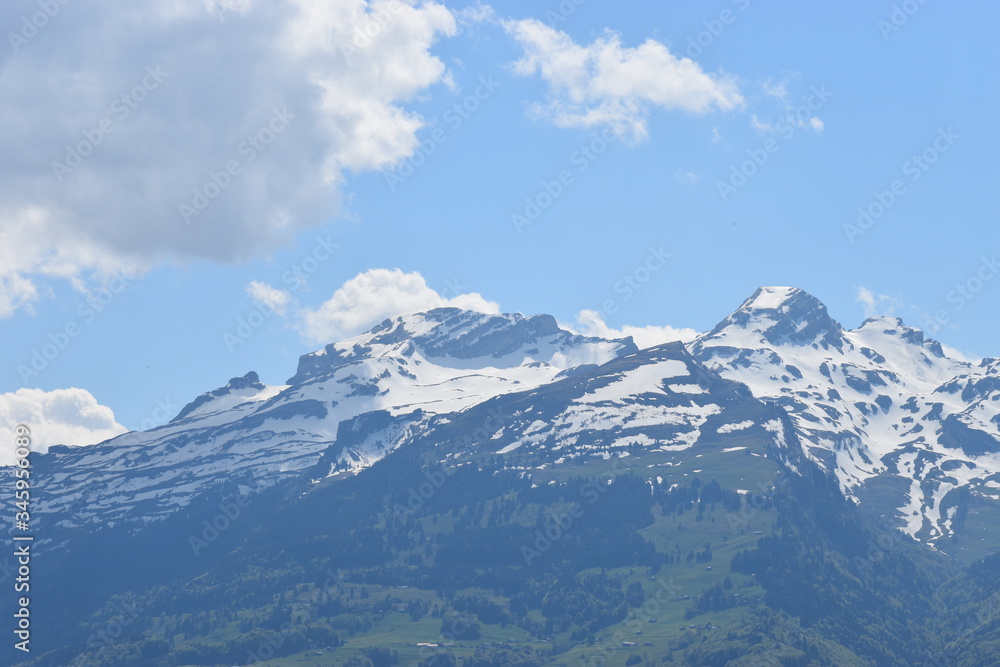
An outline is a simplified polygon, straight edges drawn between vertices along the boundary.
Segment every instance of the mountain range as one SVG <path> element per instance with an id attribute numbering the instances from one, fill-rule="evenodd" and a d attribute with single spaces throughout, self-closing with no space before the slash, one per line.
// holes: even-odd
<path id="1" fill-rule="evenodd" d="M 685 345 L 660 348 L 659 356 L 642 355 L 630 338 L 613 340 L 579 336 L 561 328 L 552 316 L 491 315 L 445 308 L 388 319 L 368 332 L 301 357 L 295 374 L 282 386 L 265 385 L 252 371 L 192 400 L 166 425 L 144 432 L 132 432 L 91 447 L 56 447 L 36 465 L 51 471 L 36 505 L 39 519 L 61 530 L 57 539 L 70 539 L 73 529 L 124 524 L 146 525 L 194 501 L 206 490 L 231 485 L 242 495 L 258 492 L 314 466 L 321 456 L 332 463 L 325 475 L 352 474 L 374 463 L 429 425 L 500 395 L 531 392 L 541 397 L 559 380 L 604 366 L 610 388 L 581 397 L 557 415 L 546 412 L 533 422 L 509 424 L 500 454 L 523 448 L 561 453 L 564 460 L 595 452 L 607 456 L 626 453 L 632 443 L 661 452 L 690 450 L 723 433 L 768 426 L 720 423 L 718 398 L 706 378 L 714 373 L 745 386 L 755 399 L 784 409 L 809 458 L 837 478 L 845 495 L 920 540 L 959 556 L 967 551 L 973 558 L 1000 546 L 1000 535 L 991 529 L 1000 518 L 1000 360 L 972 362 L 947 356 L 942 346 L 896 318 L 873 317 L 854 330 L 845 330 L 816 298 L 796 288 L 761 288 L 714 328 Z"/>
<path id="2" fill-rule="evenodd" d="M 77 601 L 78 607 L 40 601 L 38 614 L 61 633 L 40 641 L 50 652 L 30 664 L 295 664 L 312 656 L 318 664 L 394 664 L 384 648 L 422 665 L 569 664 L 610 649 L 604 664 L 657 664 L 667 656 L 691 664 L 933 664 L 931 653 L 959 645 L 972 665 L 991 653 L 992 616 L 969 629 L 954 619 L 983 616 L 993 586 L 974 583 L 994 572 L 1000 539 L 1000 360 L 968 361 L 895 318 L 877 317 L 845 330 L 815 297 L 795 288 L 762 287 L 711 330 L 692 339 L 639 349 L 632 340 L 578 336 L 547 315 L 490 315 L 447 307 L 388 319 L 369 331 L 301 357 L 294 375 L 283 385 L 267 385 L 252 371 L 190 401 L 168 424 L 85 447 L 61 445 L 33 457 L 35 549 L 50 595 Z M 95 631 L 121 621 L 123 600 L 148 611 L 118 638 L 94 642 Z M 271 659 L 245 657 L 283 631 L 279 616 L 302 630 Z M 333 576 L 337 593 L 317 607 L 301 602 L 306 592 L 328 594 Z M 654 599 L 670 627 L 635 612 Z M 445 630 L 467 616 L 476 636 Z M 417 628 L 424 641 L 404 641 Z"/>

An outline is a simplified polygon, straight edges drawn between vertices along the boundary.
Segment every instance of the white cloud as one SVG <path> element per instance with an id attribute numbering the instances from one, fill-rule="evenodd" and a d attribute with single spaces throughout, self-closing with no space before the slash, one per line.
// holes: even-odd
<path id="1" fill-rule="evenodd" d="M 86 390 L 77 388 L 59 389 L 47 392 L 42 390 L 22 388 L 15 392 L 0 394 L 0 432 L 13 434 L 16 425 L 25 424 L 31 429 L 32 451 L 45 452 L 53 445 L 61 444 L 74 446 L 91 445 L 124 433 L 127 429 L 117 422 L 111 408 L 102 405 Z M 9 465 L 15 462 L 12 447 L 4 447 L 0 456 L 0 465 Z"/>
<path id="2" fill-rule="evenodd" d="M 750 123 L 751 127 L 760 132 L 781 134 L 786 140 L 798 129 L 808 128 L 818 133 L 826 128 L 823 120 L 811 114 L 822 106 L 823 101 L 812 92 L 804 98 L 804 103 L 798 105 L 794 104 L 788 88 L 789 80 L 774 83 L 771 79 L 766 79 L 759 84 L 762 95 L 760 102 L 769 99 L 774 101 L 776 108 L 766 113 L 775 120 L 769 121 L 762 120 L 756 113 L 751 116 Z"/>
<path id="3" fill-rule="evenodd" d="M 399 269 L 373 269 L 362 273 L 347 281 L 328 300 L 315 310 L 304 310 L 300 315 L 302 319 L 301 331 L 311 343 L 328 343 L 344 339 L 365 331 L 387 318 L 406 313 L 441 307 L 456 307 L 488 313 L 499 313 L 499 306 L 476 293 L 463 294 L 447 299 L 428 286 L 422 275 L 417 272 L 405 273 Z"/>
<path id="4" fill-rule="evenodd" d="M 465 8 L 456 12 L 455 13 L 459 20 L 465 23 L 496 23 L 498 19 L 495 9 L 490 5 L 483 5 L 478 3 Z"/>
<path id="5" fill-rule="evenodd" d="M 918 322 L 924 323 L 923 329 L 926 336 L 935 337 L 940 331 L 941 326 L 937 324 L 938 320 L 932 315 L 924 313 L 914 306 L 907 308 L 901 299 L 890 295 L 878 294 L 869 288 L 862 286 L 857 288 L 856 300 L 863 308 L 866 318 L 885 316 L 891 317 L 896 316 L 898 311 L 905 310 L 913 311 L 914 315 Z M 944 352 L 948 357 L 971 363 L 978 364 L 983 356 L 966 352 L 944 343 L 940 343 Z M 947 328 L 955 328 L 953 324 L 948 323 Z"/>
<path id="6" fill-rule="evenodd" d="M 863 287 L 858 287 L 857 290 L 856 301 L 863 306 L 866 317 L 871 317 L 876 310 L 876 299 L 874 293 L 869 288 Z"/>
<path id="7" fill-rule="evenodd" d="M 19 308 L 31 308 L 31 303 L 38 299 L 38 291 L 36 285 L 31 281 L 16 273 L 0 274 L 0 318 L 9 317 Z"/>
<path id="8" fill-rule="evenodd" d="M 788 100 L 788 80 L 783 80 L 776 83 L 769 79 L 767 79 L 761 83 L 761 87 L 765 94 L 771 97 L 784 101 Z"/>
<path id="9" fill-rule="evenodd" d="M 880 316 L 893 316 L 898 308 L 902 307 L 902 302 L 898 299 L 889 295 L 877 294 L 870 289 L 862 286 L 857 288 L 856 301 L 862 305 L 865 313 L 865 318 Z"/>
<path id="10" fill-rule="evenodd" d="M 652 109 L 681 110 L 696 114 L 704 114 L 714 109 L 729 110 L 743 108 L 744 100 L 734 78 L 725 74 L 709 75 L 692 59 L 675 57 L 664 44 L 651 39 L 634 48 L 623 47 L 619 35 L 609 32 L 585 47 L 577 44 L 566 34 L 534 19 L 504 21 L 504 26 L 524 50 L 524 55 L 514 66 L 517 73 L 526 76 L 538 74 L 548 84 L 550 99 L 548 104 L 533 106 L 535 112 L 562 127 L 606 127 L 630 141 L 637 142 L 647 138 L 647 119 Z"/>
<path id="11" fill-rule="evenodd" d="M 452 13 L 439 3 L 403 0 L 155 0 L 126 6 L 111 0 L 93 0 L 84 4 L 63 4 L 45 26 L 1 55 L 0 84 L 10 102 L 0 110 L 0 193 L 0 317 L 29 306 L 45 293 L 40 284 L 57 277 L 75 283 L 128 268 L 142 271 L 163 262 L 200 258 L 235 262 L 267 251 L 299 229 L 325 222 L 337 209 L 343 172 L 380 169 L 412 154 L 423 119 L 405 106 L 437 83 L 449 83 L 447 68 L 430 50 L 441 37 L 453 35 L 458 28 Z M 0 5 L 0 22 L 19 32 L 26 6 L 16 2 Z M 185 224 L 180 205 L 208 205 Z"/>
<path id="12" fill-rule="evenodd" d="M 968 353 L 959 349 L 943 343 L 941 343 L 942 350 L 948 357 L 969 363 L 977 365 L 982 362 L 983 358 L 982 356 Z"/>
<path id="13" fill-rule="evenodd" d="M 284 315 L 288 304 L 292 301 L 292 297 L 290 293 L 258 281 L 252 281 L 247 288 L 247 292 L 256 303 L 265 307 L 273 311 L 279 315 Z"/>
<path id="14" fill-rule="evenodd" d="M 577 326 L 573 329 L 583 335 L 607 338 L 619 338 L 631 336 L 638 348 L 646 348 L 668 342 L 677 341 L 687 342 L 694 339 L 698 334 L 695 330 L 687 328 L 677 328 L 669 326 L 639 326 L 625 325 L 619 329 L 615 329 L 608 326 L 599 312 L 592 310 L 582 310 L 577 316 Z"/>

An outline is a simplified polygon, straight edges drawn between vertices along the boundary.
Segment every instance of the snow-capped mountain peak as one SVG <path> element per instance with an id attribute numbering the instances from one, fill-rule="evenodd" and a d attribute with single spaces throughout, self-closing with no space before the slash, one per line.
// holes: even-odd
<path id="1" fill-rule="evenodd" d="M 737 347 L 765 344 L 779 345 L 783 344 L 808 345 L 825 348 L 840 347 L 842 330 L 839 324 L 830 317 L 824 304 L 814 297 L 800 289 L 787 287 L 761 287 L 736 310 L 706 335 L 700 338 L 702 345 L 726 345 Z"/>
<path id="2" fill-rule="evenodd" d="M 586 364 L 600 364 L 622 354 L 628 354 L 638 350 L 630 339 L 609 340 L 580 336 L 561 329 L 550 315 L 524 316 L 518 313 L 493 315 L 452 308 L 439 308 L 387 319 L 367 332 L 344 341 L 332 343 L 321 350 L 301 357 L 296 375 L 289 380 L 289 384 L 303 383 L 328 374 L 338 368 L 364 358 L 408 358 L 416 354 L 439 365 L 477 367 L 512 368 L 531 362 L 544 363 L 563 371 Z"/>
<path id="3" fill-rule="evenodd" d="M 689 344 L 695 357 L 725 377 L 746 384 L 756 397 L 779 404 L 789 413 L 809 456 L 838 478 L 845 493 L 863 502 L 891 503 L 879 511 L 895 517 L 908 532 L 923 539 L 937 540 L 954 534 L 959 501 L 970 489 L 983 498 L 999 498 L 991 480 L 1000 470 L 1000 403 L 991 400 L 1000 377 L 995 365 L 975 365 L 947 356 L 941 345 L 895 317 L 871 317 L 855 330 L 844 330 L 817 299 L 797 289 L 761 288 L 716 328 Z"/>
<path id="4" fill-rule="evenodd" d="M 245 403 L 258 402 L 269 399 L 278 393 L 283 387 L 271 387 L 261 382 L 256 372 L 250 371 L 245 376 L 233 378 L 223 387 L 204 393 L 184 407 L 170 422 L 175 422 L 230 410 L 235 407 Z"/>

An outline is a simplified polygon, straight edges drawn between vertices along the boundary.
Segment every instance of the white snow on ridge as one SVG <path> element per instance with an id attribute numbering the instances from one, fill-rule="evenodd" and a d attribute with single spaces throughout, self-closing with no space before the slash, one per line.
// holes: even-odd
<path id="1" fill-rule="evenodd" d="M 579 403 L 594 403 L 619 401 L 646 392 L 664 393 L 662 385 L 664 380 L 689 375 L 688 367 L 683 361 L 671 359 L 653 364 L 642 366 L 622 373 L 619 378 L 607 385 L 590 391 L 575 401 Z"/>
<path id="2" fill-rule="evenodd" d="M 748 301 L 745 305 L 755 308 L 764 309 L 780 309 L 796 290 L 796 288 L 786 287 L 762 287 L 759 294 Z"/>
<path id="3" fill-rule="evenodd" d="M 266 386 L 261 390 L 250 388 L 231 390 L 225 395 L 220 397 L 214 397 L 203 405 L 193 410 L 185 416 L 185 420 L 190 419 L 198 419 L 221 413 L 229 413 L 234 409 L 245 404 L 251 404 L 246 406 L 246 411 L 251 411 L 257 408 L 257 404 L 264 402 L 280 394 L 289 385 Z M 231 421 L 232 414 L 224 415 Z"/>

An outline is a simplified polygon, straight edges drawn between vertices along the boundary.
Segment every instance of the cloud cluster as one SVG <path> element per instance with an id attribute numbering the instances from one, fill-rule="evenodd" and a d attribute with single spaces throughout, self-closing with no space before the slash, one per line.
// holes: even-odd
<path id="1" fill-rule="evenodd" d="M 664 44 L 651 39 L 634 48 L 624 47 L 618 35 L 610 32 L 588 45 L 578 45 L 569 35 L 534 19 L 503 22 L 506 30 L 524 50 L 524 55 L 515 65 L 515 71 L 524 76 L 538 75 L 547 83 L 550 98 L 547 104 L 537 104 L 532 108 L 537 115 L 551 119 L 559 127 L 606 127 L 635 143 L 647 137 L 647 119 L 652 109 L 680 110 L 695 114 L 740 109 L 745 103 L 735 79 L 726 75 L 709 75 L 693 60 L 676 57 Z"/>
<path id="2" fill-rule="evenodd" d="M 619 329 L 615 329 L 606 324 L 602 316 L 598 311 L 590 310 L 582 310 L 577 316 L 576 326 L 572 327 L 575 331 L 583 335 L 607 338 L 620 338 L 631 336 L 636 345 L 640 348 L 646 348 L 665 343 L 676 341 L 687 342 L 693 340 L 699 333 L 691 328 L 676 328 L 668 325 L 664 326 L 642 326 L 624 325 Z"/>
<path id="3" fill-rule="evenodd" d="M 813 88 L 800 105 L 793 104 L 788 88 L 789 80 L 783 80 L 777 83 L 769 78 L 759 84 L 763 95 L 758 102 L 769 100 L 777 107 L 766 114 L 773 119 L 765 122 L 757 113 L 751 115 L 750 124 L 752 128 L 760 132 L 781 134 L 786 140 L 799 129 L 808 128 L 815 132 L 822 132 L 825 128 L 825 122 L 814 114 L 822 107 L 830 93 L 821 94 L 826 87 Z"/>
<path id="4" fill-rule="evenodd" d="M 903 307 L 902 302 L 897 298 L 883 294 L 877 294 L 867 287 L 862 286 L 857 288 L 856 301 L 862 305 L 866 318 L 881 316 L 894 316 L 897 310 Z"/>
<path id="5" fill-rule="evenodd" d="M 345 339 L 368 330 L 384 320 L 405 313 L 418 312 L 441 307 L 452 307 L 492 314 L 501 313 L 499 305 L 474 292 L 446 296 L 431 288 L 419 272 L 407 272 L 397 269 L 372 269 L 359 274 L 343 283 L 330 298 L 315 308 L 299 307 L 292 294 L 258 281 L 249 284 L 247 291 L 256 303 L 280 315 L 288 314 L 304 339 L 311 344 L 325 344 Z M 631 336 L 640 349 L 672 341 L 691 341 L 698 333 L 694 329 L 666 326 L 641 326 L 625 325 L 618 329 L 610 327 L 598 311 L 584 310 L 577 315 L 576 324 L 561 327 L 583 335 L 607 338 L 620 338 Z"/>
<path id="6" fill-rule="evenodd" d="M 75 282 L 125 269 L 133 271 L 163 262 L 200 258 L 235 262 L 265 251 L 302 228 L 324 222 L 338 207 L 338 188 L 346 171 L 376 170 L 412 153 L 423 121 L 405 105 L 433 85 L 451 83 L 445 65 L 430 52 L 436 41 L 457 31 L 455 17 L 440 3 L 399 0 L 155 0 L 126 6 L 111 0 L 91 0 L 86 3 L 51 3 L 59 11 L 33 23 L 38 6 L 6 2 L 0 9 L 0 24 L 9 27 L 7 50 L 0 53 L 0 84 L 7 100 L 0 113 L 0 261 L 0 318 L 39 299 L 40 279 L 65 278 Z"/>
<path id="7" fill-rule="evenodd" d="M 407 272 L 397 269 L 370 269 L 348 280 L 326 301 L 316 308 L 299 308 L 295 314 L 296 325 L 303 337 L 312 344 L 324 344 L 341 340 L 366 331 L 385 319 L 405 313 L 423 311 L 440 307 L 454 307 L 486 313 L 500 313 L 499 306 L 476 293 L 468 293 L 445 297 L 430 287 L 419 272 Z M 294 300 L 291 294 L 260 282 L 253 281 L 247 288 L 255 302 L 281 314 Z"/>
<path id="8" fill-rule="evenodd" d="M 284 315 L 287 307 L 292 300 L 292 296 L 288 292 L 258 281 L 252 281 L 247 288 L 247 292 L 256 303 L 279 315 Z"/>
<path id="9" fill-rule="evenodd" d="M 307 310 L 302 313 L 302 332 L 312 343 L 327 343 L 349 337 L 367 330 L 387 318 L 404 313 L 449 306 L 490 313 L 499 313 L 499 306 L 475 293 L 446 298 L 428 286 L 423 276 L 418 272 L 405 273 L 399 269 L 374 269 L 362 273 L 347 281 L 325 302 L 315 310 Z"/>
<path id="10" fill-rule="evenodd" d="M 424 120 L 406 107 L 438 85 L 452 86 L 450 73 L 432 49 L 470 22 L 497 21 L 491 8 L 480 6 L 453 12 L 437 1 L 409 0 L 153 0 L 125 7 L 111 0 L 92 0 L 86 4 L 49 2 L 54 9 L 38 20 L 37 6 L 8 3 L 0 6 L 0 24 L 8 26 L 8 49 L 0 53 L 0 84 L 11 102 L 0 109 L 0 215 L 0 318 L 28 308 L 44 294 L 46 279 L 67 279 L 77 287 L 124 270 L 135 275 L 161 262 L 197 259 L 232 262 L 265 253 L 303 228 L 323 223 L 338 209 L 340 188 L 347 173 L 383 169 L 414 153 Z M 634 142 L 646 137 L 646 120 L 653 109 L 677 109 L 696 114 L 743 107 L 744 100 L 733 78 L 710 74 L 653 39 L 629 48 L 611 31 L 588 45 L 577 44 L 566 34 L 533 19 L 498 21 L 524 51 L 514 70 L 526 76 L 539 75 L 547 84 L 551 98 L 533 109 L 564 127 L 607 127 Z"/>
<path id="11" fill-rule="evenodd" d="M 25 424 L 31 429 L 32 451 L 45 452 L 53 445 L 91 445 L 124 433 L 127 429 L 117 422 L 111 408 L 101 405 L 86 389 L 68 388 L 48 392 L 37 389 L 21 389 L 15 392 L 0 394 L 0 432 L 12 434 L 16 425 Z M 14 464 L 13 448 L 5 447 L 0 454 L 0 465 Z"/>

